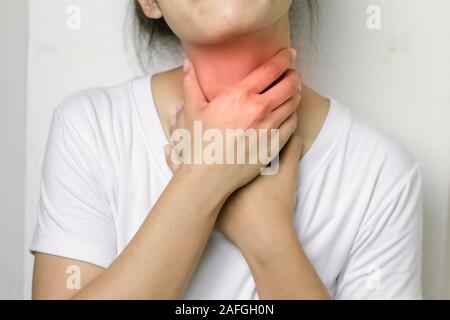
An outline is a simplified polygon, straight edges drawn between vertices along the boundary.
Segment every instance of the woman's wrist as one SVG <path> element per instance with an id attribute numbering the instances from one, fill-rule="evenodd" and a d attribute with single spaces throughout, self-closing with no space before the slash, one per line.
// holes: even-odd
<path id="1" fill-rule="evenodd" d="M 199 164 L 201 165 L 193 164 L 183 164 L 179 167 L 183 173 L 180 174 L 196 177 L 202 180 L 206 188 L 207 185 L 212 190 L 223 195 L 227 198 L 235 191 L 243 185 L 252 180 L 259 172 L 257 171 L 249 169 L 241 170 L 236 169 L 236 166 L 241 166 L 238 164 Z"/>
<path id="2" fill-rule="evenodd" d="M 294 247 L 299 246 L 299 242 L 293 223 L 287 220 L 286 223 L 275 225 L 277 226 L 271 226 L 271 229 L 261 233 L 258 237 L 250 235 L 248 241 L 242 241 L 237 244 L 247 260 L 252 263 L 264 264 L 265 263 L 283 255 Z"/>
<path id="3" fill-rule="evenodd" d="M 223 203 L 230 195 L 234 191 L 232 186 L 227 182 L 225 177 L 222 176 L 218 170 L 208 165 L 190 165 L 182 164 L 175 173 L 175 180 L 184 181 L 188 183 L 188 187 L 193 188 L 199 187 L 200 191 L 204 197 L 209 197 L 215 202 L 223 204 Z"/>

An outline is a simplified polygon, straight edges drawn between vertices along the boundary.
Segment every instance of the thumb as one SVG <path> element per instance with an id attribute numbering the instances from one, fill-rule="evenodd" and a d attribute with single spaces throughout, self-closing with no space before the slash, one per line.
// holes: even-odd
<path id="1" fill-rule="evenodd" d="M 193 65 L 189 59 L 185 59 L 183 67 L 184 68 L 183 91 L 184 99 L 186 107 L 192 107 L 199 108 L 208 102 L 207 101 L 200 86 L 195 69 Z"/>
<path id="2" fill-rule="evenodd" d="M 165 155 L 165 156 L 167 164 L 173 173 L 175 173 L 179 167 L 179 164 L 175 163 L 175 162 L 173 159 L 173 157 L 177 157 L 177 159 L 179 159 L 177 154 L 173 147 L 171 145 L 167 145 L 164 147 Z"/>
<path id="3" fill-rule="evenodd" d="M 297 173 L 299 163 L 303 148 L 303 141 L 297 134 L 293 134 L 289 141 L 283 149 L 280 155 L 280 171 L 285 172 L 288 174 L 292 175 L 293 170 Z"/>

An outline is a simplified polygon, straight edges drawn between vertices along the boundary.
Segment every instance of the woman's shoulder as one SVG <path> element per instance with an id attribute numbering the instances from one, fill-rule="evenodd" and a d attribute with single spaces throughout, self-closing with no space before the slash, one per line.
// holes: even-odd
<path id="1" fill-rule="evenodd" d="M 55 108 L 54 112 L 66 117 L 68 117 L 74 121 L 80 118 L 85 121 L 87 117 L 91 118 L 96 117 L 101 119 L 115 117 L 123 117 L 131 113 L 133 102 L 133 84 L 140 78 L 134 78 L 116 85 L 92 87 L 78 90 L 67 95 Z"/>
<path id="2" fill-rule="evenodd" d="M 73 136 L 75 136 L 82 140 L 84 144 L 92 145 L 92 148 L 96 148 L 95 144 L 102 144 L 102 148 L 116 148 L 115 138 L 121 141 L 127 141 L 131 139 L 136 128 L 140 128 L 140 121 L 136 114 L 135 100 L 133 87 L 139 78 L 134 78 L 113 86 L 95 87 L 79 90 L 68 95 L 54 108 L 52 126 L 62 126 Z"/>
<path id="3" fill-rule="evenodd" d="M 390 181 L 394 182 L 406 179 L 414 172 L 418 170 L 419 164 L 410 150 L 401 141 L 385 128 L 371 120 L 364 118 L 357 113 L 343 106 L 336 102 L 340 112 L 346 113 L 348 118 L 348 127 L 342 139 L 346 157 L 354 167 L 358 167 L 363 168 L 363 171 L 376 173 L 378 178 L 382 178 L 386 182 Z"/>

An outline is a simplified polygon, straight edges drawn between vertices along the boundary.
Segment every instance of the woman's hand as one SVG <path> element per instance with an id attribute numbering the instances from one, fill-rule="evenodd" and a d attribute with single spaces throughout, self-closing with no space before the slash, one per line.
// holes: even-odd
<path id="1" fill-rule="evenodd" d="M 288 49 L 282 51 L 239 83 L 230 88 L 225 92 L 209 102 L 205 98 L 198 82 L 195 69 L 187 59 L 184 67 L 185 73 L 183 84 L 184 105 L 177 118 L 177 126 L 186 129 L 195 137 L 194 123 L 200 122 L 203 130 L 214 129 L 219 131 L 223 138 L 224 145 L 223 156 L 227 155 L 229 151 L 241 143 L 245 146 L 245 155 L 248 160 L 254 152 L 257 156 L 259 142 L 253 145 L 248 143 L 246 135 L 236 137 L 233 144 L 227 143 L 226 134 L 227 129 L 240 129 L 245 131 L 249 129 L 265 129 L 269 131 L 273 129 L 279 129 L 279 149 L 273 150 L 272 155 L 276 156 L 295 130 L 297 125 L 297 118 L 296 111 L 300 100 L 299 79 L 297 72 L 289 69 L 295 59 L 295 51 Z M 235 157 L 233 163 L 206 166 L 211 174 L 211 179 L 221 179 L 224 188 L 232 192 L 255 178 L 260 172 L 261 167 L 268 163 L 248 164 L 238 164 Z M 192 152 L 186 153 L 186 144 L 180 143 L 182 150 L 176 150 L 170 154 L 169 158 L 173 161 L 173 153 L 179 153 L 183 158 L 181 162 L 190 164 L 194 163 Z M 189 141 L 191 148 L 197 141 Z M 172 134 L 176 128 L 172 127 Z M 196 151 L 195 147 L 190 149 Z"/>
<path id="2" fill-rule="evenodd" d="M 271 175 L 261 175 L 243 187 L 235 191 L 226 201 L 216 222 L 216 227 L 246 255 L 259 259 L 270 256 L 271 250 L 283 240 L 291 239 L 294 232 L 293 215 L 296 203 L 296 190 L 300 158 L 302 151 L 302 139 L 297 135 L 293 135 L 281 153 L 279 158 L 280 164 L 278 173 Z M 177 171 L 177 167 L 168 156 L 166 160 L 173 171 Z"/>
<path id="3" fill-rule="evenodd" d="M 260 299 L 330 299 L 329 293 L 308 258 L 298 238 L 293 221 L 293 214 L 295 210 L 297 183 L 300 157 L 302 152 L 302 140 L 294 134 L 280 155 L 280 169 L 276 175 L 258 177 L 246 186 L 236 191 L 226 202 L 222 208 L 215 226 L 229 239 L 237 245 L 245 257 L 251 270 L 258 294 Z"/>
<path id="4" fill-rule="evenodd" d="M 201 102 L 200 87 L 190 92 L 197 91 L 199 99 L 194 103 L 195 99 L 187 102 L 188 106 L 184 110 L 184 118 L 181 122 L 187 127 L 196 119 L 206 119 L 208 123 L 207 127 L 230 128 L 280 128 L 281 149 L 290 138 L 290 140 L 281 153 L 279 171 L 274 175 L 256 177 L 260 170 L 247 169 L 242 165 L 235 166 L 225 174 L 221 174 L 224 184 L 229 183 L 234 186 L 233 193 L 222 206 L 215 227 L 240 248 L 250 267 L 260 299 L 329 299 L 328 292 L 314 269 L 297 237 L 293 222 L 293 214 L 295 207 L 299 160 L 301 155 L 302 143 L 301 139 L 293 133 L 297 125 L 296 109 L 300 99 L 298 80 L 290 71 L 279 82 L 269 89 L 247 91 L 250 87 L 240 85 L 210 103 L 211 108 L 203 113 L 207 107 L 195 109 L 191 106 L 208 106 L 206 101 Z M 280 84 L 286 79 L 290 79 L 284 88 L 295 89 L 292 83 L 297 82 L 294 95 L 295 99 L 291 98 L 275 108 L 258 104 L 259 99 L 276 88 L 275 92 L 280 92 Z M 168 163 L 173 171 L 177 171 L 177 165 L 173 163 L 172 158 L 167 156 Z M 274 71 L 272 67 L 259 68 L 256 73 Z M 244 112 L 240 114 L 247 105 L 252 107 Z M 185 91 L 190 79 L 185 79 Z M 256 82 L 261 81 L 254 76 L 250 76 Z M 226 165 L 218 165 L 223 168 L 230 167 Z M 174 120 L 172 129 L 177 127 Z M 227 109 L 228 102 L 232 108 Z M 286 130 L 286 122 L 290 126 Z M 166 155 L 171 152 L 168 148 Z"/>
<path id="5" fill-rule="evenodd" d="M 272 251 L 283 242 L 291 240 L 294 232 L 293 221 L 293 213 L 295 209 L 298 172 L 299 164 L 302 148 L 302 142 L 299 136 L 293 135 L 281 153 L 279 171 L 274 175 L 261 175 L 244 187 L 236 191 L 226 202 L 220 213 L 215 227 L 220 231 L 242 251 L 244 255 L 259 259 L 270 258 Z"/>

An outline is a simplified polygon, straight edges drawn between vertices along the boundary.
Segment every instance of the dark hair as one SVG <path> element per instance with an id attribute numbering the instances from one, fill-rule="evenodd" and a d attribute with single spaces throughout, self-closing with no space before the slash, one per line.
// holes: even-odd
<path id="1" fill-rule="evenodd" d="M 138 31 L 140 36 L 144 36 L 147 37 L 149 42 L 151 42 L 155 35 L 162 37 L 174 37 L 174 34 L 166 22 L 164 18 L 158 19 L 152 19 L 147 17 L 144 13 L 137 0 L 135 0 L 134 8 L 137 25 Z"/>
<path id="2" fill-rule="evenodd" d="M 134 27 L 136 33 L 134 45 L 142 67 L 145 65 L 142 60 L 143 49 L 152 46 L 154 38 L 161 40 L 165 43 L 172 41 L 179 41 L 179 40 L 167 24 L 164 18 L 158 19 L 151 19 L 146 16 L 143 11 L 137 0 L 132 1 L 133 6 L 134 4 L 133 13 L 135 22 Z M 313 33 L 318 16 L 318 0 L 293 0 L 293 9 L 295 8 L 300 10 L 302 15 L 300 25 L 297 23 L 296 28 L 300 29 L 301 33 L 304 37 L 308 36 L 310 38 Z"/>

